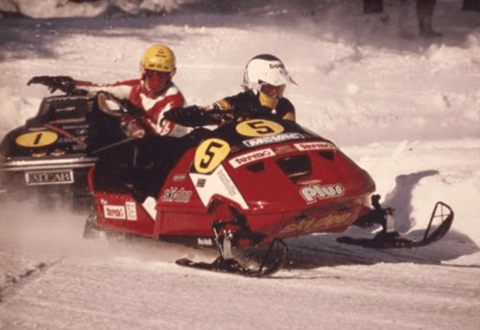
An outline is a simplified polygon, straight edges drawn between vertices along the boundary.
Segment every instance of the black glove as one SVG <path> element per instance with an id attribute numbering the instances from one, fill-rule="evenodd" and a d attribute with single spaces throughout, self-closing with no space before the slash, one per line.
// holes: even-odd
<path id="1" fill-rule="evenodd" d="M 122 105 L 127 111 L 129 115 L 136 119 L 142 119 L 144 116 L 145 118 L 146 113 L 142 108 L 132 103 L 127 99 L 123 99 L 119 101 Z"/>
<path id="2" fill-rule="evenodd" d="M 249 104 L 241 104 L 243 105 L 238 105 L 233 109 L 233 113 L 235 117 L 235 121 L 243 120 L 247 119 L 260 118 L 266 119 L 276 117 L 272 114 L 272 110 L 266 107 Z"/>
<path id="3" fill-rule="evenodd" d="M 202 119 L 202 115 L 203 109 L 197 106 L 190 106 L 183 108 L 174 108 L 169 110 L 164 113 L 164 119 L 168 120 L 177 124 L 184 126 L 192 127 L 204 125 L 206 124 L 201 123 Z"/>
<path id="4" fill-rule="evenodd" d="M 57 89 L 67 94 L 73 94 L 76 89 L 75 87 L 75 83 L 74 79 L 68 76 L 34 76 L 28 83 L 28 85 L 33 84 L 42 84 L 48 87 L 49 91 L 53 94 Z"/>
<path id="5" fill-rule="evenodd" d="M 221 124 L 221 123 L 230 121 L 234 119 L 234 116 L 233 111 L 227 110 L 209 110 L 211 111 L 206 111 L 206 116 L 211 117 L 209 118 L 213 123 L 214 124 Z"/>
<path id="6" fill-rule="evenodd" d="M 183 123 L 187 120 L 188 120 L 189 115 L 197 110 L 201 109 L 195 106 L 190 106 L 192 107 L 182 108 L 174 108 L 167 111 L 163 113 L 163 117 L 162 121 L 166 120 L 179 124 L 184 125 L 181 123 Z"/>
<path id="7" fill-rule="evenodd" d="M 206 110 L 200 107 L 196 106 L 190 106 L 190 107 L 170 109 L 164 113 L 164 119 L 168 120 L 183 126 L 194 127 L 201 126 L 214 125 L 218 125 L 224 121 L 233 120 L 233 115 L 231 111 L 221 110 Z"/>

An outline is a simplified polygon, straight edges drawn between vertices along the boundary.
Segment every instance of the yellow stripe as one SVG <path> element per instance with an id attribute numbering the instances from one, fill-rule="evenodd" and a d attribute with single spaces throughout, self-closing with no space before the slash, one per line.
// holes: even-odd
<path id="1" fill-rule="evenodd" d="M 283 116 L 283 119 L 293 121 L 295 121 L 295 116 L 293 112 L 288 112 L 287 114 Z"/>

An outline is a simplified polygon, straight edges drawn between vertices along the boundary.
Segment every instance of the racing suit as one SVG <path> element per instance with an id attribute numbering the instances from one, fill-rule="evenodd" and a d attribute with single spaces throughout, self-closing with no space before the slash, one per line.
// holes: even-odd
<path id="1" fill-rule="evenodd" d="M 292 103 L 288 99 L 283 97 L 279 100 L 277 105 L 274 109 L 270 109 L 261 105 L 257 95 L 250 89 L 233 96 L 227 97 L 213 104 L 212 109 L 230 110 L 234 112 L 239 112 L 243 109 L 248 109 L 254 112 L 255 110 L 272 114 L 286 120 L 295 121 L 295 109 Z"/>
<path id="2" fill-rule="evenodd" d="M 132 103 L 145 111 L 146 116 L 148 119 L 146 123 L 151 129 L 155 133 L 159 135 L 166 135 L 178 137 L 187 134 L 187 128 L 179 125 L 167 120 L 162 121 L 164 112 L 172 108 L 184 107 L 185 103 L 185 98 L 177 87 L 171 81 L 166 84 L 160 92 L 154 93 L 148 90 L 141 79 L 133 79 L 107 84 L 97 84 L 85 81 L 75 81 L 75 86 L 92 91 L 98 91 L 102 90 L 113 94 L 120 98 L 127 98 Z M 130 136 L 136 138 L 143 137 L 141 126 L 136 120 L 128 116 L 125 116 L 124 123 Z"/>
<path id="3" fill-rule="evenodd" d="M 154 94 L 148 90 L 141 79 L 133 79 L 106 84 L 98 84 L 82 81 L 75 81 L 75 86 L 91 92 L 98 91 L 105 91 L 111 93 L 120 98 L 128 100 L 138 107 L 140 111 L 144 111 L 146 116 L 134 117 L 127 115 L 122 115 L 122 124 L 131 141 L 111 148 L 103 152 L 97 161 L 94 180 L 97 188 L 107 191 L 131 193 L 140 203 L 144 203 L 148 196 L 157 197 L 165 179 L 175 160 L 180 157 L 181 148 L 176 146 L 182 141 L 176 138 L 188 134 L 188 128 L 162 118 L 165 112 L 172 108 L 184 107 L 185 103 L 184 97 L 177 87 L 170 81 L 158 92 Z M 144 127 L 152 133 L 146 137 Z M 141 125 L 138 120 L 142 121 Z"/>
<path id="4" fill-rule="evenodd" d="M 236 95 L 227 97 L 212 104 L 205 107 L 193 106 L 182 108 L 174 108 L 164 113 L 164 117 L 169 120 L 181 125 L 193 127 L 197 126 L 220 125 L 233 119 L 242 120 L 252 117 L 270 117 L 272 116 L 287 120 L 295 121 L 295 109 L 292 103 L 285 97 L 280 98 L 275 108 L 271 109 L 261 105 L 257 95 L 250 89 Z M 230 113 L 230 116 L 225 116 L 225 112 Z"/>

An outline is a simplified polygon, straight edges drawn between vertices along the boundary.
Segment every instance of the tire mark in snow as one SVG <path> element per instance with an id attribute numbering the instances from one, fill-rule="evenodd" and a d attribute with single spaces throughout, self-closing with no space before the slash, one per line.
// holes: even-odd
<path id="1" fill-rule="evenodd" d="M 480 264 L 442 264 L 437 266 L 440 266 L 444 267 L 461 268 L 476 268 L 480 269 Z"/>
<path id="2" fill-rule="evenodd" d="M 32 267 L 28 268 L 16 276 L 7 274 L 5 274 L 5 278 L 2 285 L 0 285 L 0 304 L 5 302 L 9 298 L 11 297 L 23 287 L 32 281 L 36 279 L 48 269 L 58 263 L 62 259 L 59 259 L 49 264 L 41 262 Z"/>

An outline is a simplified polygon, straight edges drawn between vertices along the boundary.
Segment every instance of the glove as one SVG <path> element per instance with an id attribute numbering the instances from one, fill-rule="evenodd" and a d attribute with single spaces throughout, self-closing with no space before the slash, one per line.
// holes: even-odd
<path id="1" fill-rule="evenodd" d="M 210 118 L 208 119 L 212 121 L 212 124 L 219 124 L 233 120 L 234 118 L 233 112 L 229 110 L 209 110 L 211 111 L 206 111 L 206 118 L 207 116 Z"/>
<path id="2" fill-rule="evenodd" d="M 163 117 L 162 121 L 165 120 L 167 120 L 178 124 L 178 123 L 182 121 L 182 111 L 187 111 L 188 108 L 173 108 L 173 109 L 168 110 L 163 113 Z M 161 121 L 160 124 L 162 125 Z M 191 107 L 190 107 L 189 108 L 193 108 Z"/>
<path id="3" fill-rule="evenodd" d="M 164 113 L 164 119 L 165 119 L 183 126 L 192 127 L 212 125 L 217 125 L 225 121 L 234 119 L 232 111 L 222 110 L 206 110 L 200 107 L 196 106 L 190 106 L 190 107 L 170 109 Z"/>
<path id="4" fill-rule="evenodd" d="M 262 106 L 258 106 L 251 104 L 244 104 L 235 106 L 232 111 L 233 111 L 235 121 L 240 121 L 251 118 L 262 118 L 266 119 L 276 117 L 272 114 L 271 109 Z"/>
<path id="5" fill-rule="evenodd" d="M 164 112 L 162 122 L 159 124 L 163 125 L 165 120 L 184 126 L 191 127 L 200 126 L 204 124 L 200 123 L 201 117 L 201 112 L 204 110 L 197 106 L 189 106 L 191 107 L 179 108 L 174 108 Z"/>
<path id="6" fill-rule="evenodd" d="M 122 99 L 120 102 L 125 109 L 127 110 L 128 114 L 137 119 L 142 119 L 145 115 L 146 114 L 144 110 L 136 105 L 132 103 L 127 99 Z"/>
<path id="7" fill-rule="evenodd" d="M 128 136 L 129 137 L 133 139 L 138 139 L 143 138 L 146 134 L 145 130 L 142 126 L 137 119 L 129 117 L 128 115 L 125 115 L 122 121 L 121 125 L 124 130 Z"/>
<path id="8" fill-rule="evenodd" d="M 26 85 L 35 84 L 42 84 L 48 87 L 50 93 L 54 93 L 57 89 L 67 94 L 73 94 L 75 90 L 75 83 L 74 79 L 69 76 L 34 76 Z"/>

